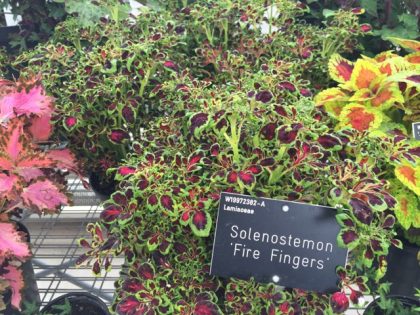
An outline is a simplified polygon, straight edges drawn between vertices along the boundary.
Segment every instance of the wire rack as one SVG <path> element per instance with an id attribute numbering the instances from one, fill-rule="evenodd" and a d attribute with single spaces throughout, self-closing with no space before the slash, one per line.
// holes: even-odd
<path id="1" fill-rule="evenodd" d="M 111 261 L 112 267 L 110 272 L 103 272 L 101 276 L 94 276 L 89 265 L 76 268 L 75 263 L 78 257 L 86 251 L 78 245 L 78 238 L 90 238 L 85 227 L 91 222 L 95 222 L 99 217 L 102 208 L 94 193 L 85 189 L 79 179 L 69 177 L 68 182 L 69 191 L 73 194 L 73 206 L 64 207 L 59 215 L 53 215 L 40 217 L 32 215 L 22 221 L 30 231 L 33 256 L 32 261 L 42 304 L 43 305 L 63 294 L 73 292 L 89 292 L 99 297 L 109 305 L 113 299 L 114 289 L 114 283 L 118 278 L 124 259 L 116 257 Z"/>
<path id="2" fill-rule="evenodd" d="M 73 194 L 73 206 L 64 207 L 60 214 L 41 217 L 32 215 L 22 221 L 30 231 L 33 256 L 32 260 L 42 305 L 46 305 L 50 301 L 64 294 L 72 292 L 89 292 L 99 297 L 108 305 L 112 302 L 114 291 L 114 282 L 118 279 L 124 259 L 116 256 L 111 262 L 112 269 L 108 272 L 104 272 L 98 277 L 94 276 L 89 265 L 76 268 L 75 263 L 78 257 L 86 251 L 78 245 L 78 238 L 90 238 L 85 228 L 90 222 L 94 222 L 99 218 L 102 208 L 94 193 L 85 189 L 79 179 L 69 177 L 68 184 L 69 191 Z M 363 309 L 351 308 L 344 313 L 348 315 L 356 315 L 363 314 Z M 373 297 L 368 297 L 369 301 Z"/>

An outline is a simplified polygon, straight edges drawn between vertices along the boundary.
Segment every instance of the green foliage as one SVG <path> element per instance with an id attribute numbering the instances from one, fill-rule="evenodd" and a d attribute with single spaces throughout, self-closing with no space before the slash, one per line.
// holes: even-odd
<path id="1" fill-rule="evenodd" d="M 115 0 L 103 0 L 99 1 L 85 0 L 54 0 L 54 2 L 60 3 L 64 3 L 66 12 L 75 16 L 78 22 L 81 27 L 92 27 L 97 24 L 102 17 L 109 16 L 115 21 L 117 22 L 124 19 L 128 17 L 128 14 L 131 8 L 129 4 L 121 3 L 121 1 Z"/>
<path id="2" fill-rule="evenodd" d="M 379 298 L 375 299 L 376 309 L 376 313 L 371 309 L 365 312 L 365 314 L 370 315 L 376 314 L 380 310 L 381 314 L 388 315 L 398 314 L 399 315 L 414 315 L 418 314 L 418 307 L 414 306 L 409 307 L 409 306 L 403 304 L 398 298 L 392 297 L 387 297 L 390 291 L 391 283 L 383 283 L 378 287 Z"/>

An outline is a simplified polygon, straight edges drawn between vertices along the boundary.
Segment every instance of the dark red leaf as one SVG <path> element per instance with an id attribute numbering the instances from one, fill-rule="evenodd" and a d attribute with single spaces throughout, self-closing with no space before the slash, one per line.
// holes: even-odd
<path id="1" fill-rule="evenodd" d="M 124 106 L 121 112 L 121 113 L 123 117 L 127 123 L 134 123 L 135 117 L 134 111 L 133 110 L 131 106 L 127 105 L 125 106 Z"/>
<path id="2" fill-rule="evenodd" d="M 273 166 L 275 162 L 275 159 L 273 158 L 267 158 L 265 159 L 264 159 L 260 161 L 260 165 L 264 167 Z"/>
<path id="3" fill-rule="evenodd" d="M 220 151 L 220 147 L 219 144 L 216 143 L 212 145 L 210 149 L 211 154 L 212 156 L 216 156 L 218 155 Z"/>
<path id="4" fill-rule="evenodd" d="M 289 91 L 292 92 L 296 91 L 296 87 L 290 82 L 285 81 L 280 83 L 279 82 L 278 87 L 279 89 L 283 89 L 284 91 L 284 89 Z M 281 115 L 284 116 L 286 115 Z"/>
<path id="5" fill-rule="evenodd" d="M 154 278 L 154 271 L 152 267 L 147 263 L 143 263 L 145 264 L 141 264 L 137 270 L 138 273 L 141 278 L 148 280 L 150 280 Z"/>
<path id="6" fill-rule="evenodd" d="M 275 135 L 275 130 L 277 127 L 278 126 L 274 123 L 269 123 L 262 128 L 260 132 L 263 138 L 267 140 L 271 140 L 274 139 Z"/>
<path id="7" fill-rule="evenodd" d="M 207 123 L 208 119 L 208 114 L 204 113 L 198 113 L 191 117 L 190 124 L 190 129 L 191 133 L 194 133 L 195 130 L 206 123 Z"/>
<path id="8" fill-rule="evenodd" d="M 199 163 L 203 157 L 203 153 L 202 152 L 198 152 L 200 153 L 194 154 L 191 156 L 190 157 L 188 163 L 187 171 L 191 171 L 195 169 L 197 163 Z"/>
<path id="9" fill-rule="evenodd" d="M 255 97 L 256 100 L 261 102 L 263 103 L 267 103 L 271 100 L 273 96 L 271 92 L 269 91 L 260 91 L 262 92 L 258 92 Z"/>
<path id="10" fill-rule="evenodd" d="M 157 204 L 158 200 L 156 196 L 157 195 L 151 195 L 148 199 L 148 203 L 153 206 Z"/>
<path id="11" fill-rule="evenodd" d="M 168 210 L 173 211 L 173 202 L 171 197 L 167 195 L 162 195 L 160 198 L 160 202 L 163 207 Z"/>
<path id="12" fill-rule="evenodd" d="M 330 303 L 332 308 L 335 313 L 341 313 L 348 309 L 349 305 L 349 301 L 345 293 L 339 292 L 337 292 L 333 294 L 330 299 Z"/>
<path id="13" fill-rule="evenodd" d="M 254 175 L 251 173 L 249 173 L 242 171 L 239 172 L 239 177 L 244 184 L 249 185 L 253 183 L 254 181 Z"/>
<path id="14" fill-rule="evenodd" d="M 238 176 L 237 172 L 233 171 L 229 173 L 227 179 L 228 182 L 231 183 L 236 183 L 237 181 Z"/>
<path id="15" fill-rule="evenodd" d="M 107 223 L 111 223 L 112 222 L 118 218 L 122 211 L 121 207 L 115 206 L 116 205 L 111 205 L 102 211 L 100 215 L 100 218 Z"/>
<path id="16" fill-rule="evenodd" d="M 329 149 L 341 144 L 341 143 L 340 139 L 334 136 L 330 135 L 322 135 L 324 136 L 320 136 L 317 141 L 321 144 L 324 148 Z"/>
<path id="17" fill-rule="evenodd" d="M 117 130 L 112 130 L 110 134 L 109 133 L 109 138 L 112 142 L 119 143 L 123 142 L 124 140 L 129 139 L 129 137 L 128 133 L 123 130 L 119 129 L 115 129 Z"/>
<path id="18" fill-rule="evenodd" d="M 128 296 L 119 302 L 116 309 L 117 309 L 117 313 L 121 315 L 131 315 L 136 314 L 136 311 L 138 307 L 139 307 L 141 303 L 133 296 Z"/>
<path id="19" fill-rule="evenodd" d="M 198 302 L 195 306 L 193 315 L 218 315 L 219 313 L 216 306 L 209 301 L 201 301 L 203 302 Z"/>
<path id="20" fill-rule="evenodd" d="M 248 166 L 247 171 L 252 173 L 253 174 L 257 175 L 261 173 L 262 171 L 262 167 L 258 165 L 253 165 L 249 167 Z"/>
<path id="21" fill-rule="evenodd" d="M 125 280 L 122 286 L 122 289 L 127 292 L 131 293 L 135 293 L 139 291 L 144 289 L 144 287 L 138 279 L 132 278 L 128 278 L 130 279 Z"/>
<path id="22" fill-rule="evenodd" d="M 192 218 L 192 222 L 196 227 L 199 230 L 204 230 L 206 227 L 207 223 L 207 219 L 206 215 L 204 211 L 196 211 L 193 216 Z"/>
<path id="23" fill-rule="evenodd" d="M 119 167 L 118 172 L 120 175 L 124 176 L 135 173 L 136 169 L 136 168 L 128 166 L 121 166 L 123 167 Z"/>
<path id="24" fill-rule="evenodd" d="M 346 245 L 356 240 L 358 237 L 357 233 L 355 231 L 349 230 L 350 231 L 345 231 L 342 235 L 342 239 L 343 241 Z"/>
<path id="25" fill-rule="evenodd" d="M 358 198 L 351 198 L 349 203 L 353 209 L 353 212 L 359 221 L 363 223 L 368 225 L 372 222 L 373 218 L 373 212 L 372 210 L 367 203 L 362 200 Z"/>

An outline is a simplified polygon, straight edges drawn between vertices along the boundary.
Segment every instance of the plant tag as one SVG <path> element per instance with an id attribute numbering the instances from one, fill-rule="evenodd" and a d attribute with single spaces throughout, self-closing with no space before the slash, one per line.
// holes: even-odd
<path id="1" fill-rule="evenodd" d="M 420 140 L 420 122 L 417 122 L 412 124 L 413 136 L 416 140 Z"/>
<path id="2" fill-rule="evenodd" d="M 271 282 L 283 286 L 321 292 L 332 292 L 337 290 L 338 277 L 336 273 L 336 266 L 345 266 L 347 255 L 347 250 L 337 246 L 337 238 L 340 228 L 335 218 L 336 212 L 334 208 L 316 205 L 264 198 L 258 198 L 240 194 L 222 193 L 219 206 L 210 273 L 215 276 L 248 279 L 252 277 L 259 282 Z"/>

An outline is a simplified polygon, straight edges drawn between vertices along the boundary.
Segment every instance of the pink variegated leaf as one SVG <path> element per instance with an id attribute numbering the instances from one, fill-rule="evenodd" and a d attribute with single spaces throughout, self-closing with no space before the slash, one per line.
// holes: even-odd
<path id="1" fill-rule="evenodd" d="M 22 270 L 14 266 L 10 265 L 4 268 L 8 272 L 2 275 L 2 276 L 9 284 L 11 288 L 12 292 L 11 305 L 20 310 L 20 306 L 22 299 L 21 291 L 23 288 L 24 284 Z"/>
<path id="2" fill-rule="evenodd" d="M 2 132 L 0 134 L 0 169 L 7 170 L 11 170 L 19 156 L 23 148 L 21 136 L 23 132 L 23 124 L 19 119 L 14 119 L 6 128 L 2 128 Z"/>
<path id="3" fill-rule="evenodd" d="M 0 108 L 3 104 L 6 106 L 12 106 L 14 110 L 17 115 L 28 115 L 34 114 L 40 116 L 47 114 L 51 114 L 52 110 L 52 97 L 46 96 L 43 87 L 40 85 L 32 87 L 28 92 L 25 88 L 18 92 L 10 93 L 4 96 L 0 101 Z"/>
<path id="4" fill-rule="evenodd" d="M 7 197 L 10 195 L 13 188 L 16 184 L 17 179 L 16 176 L 10 175 L 12 176 L 5 175 L 7 174 L 1 174 L 0 172 L 0 198 Z"/>
<path id="5" fill-rule="evenodd" d="M 75 156 L 73 154 L 69 149 L 62 149 L 60 150 L 51 150 L 47 152 L 47 157 L 59 168 L 63 168 L 73 172 L 78 173 L 77 171 L 78 169 Z"/>
<path id="6" fill-rule="evenodd" d="M 50 159 L 46 158 L 45 154 L 28 138 L 28 134 L 23 130 L 23 122 L 19 119 L 15 118 L 4 128 L 2 128 L 0 135 L 0 169 L 9 171 L 18 169 L 19 168 L 49 168 L 54 167 Z"/>
<path id="7" fill-rule="evenodd" d="M 23 177 L 26 182 L 30 182 L 32 180 L 36 178 L 44 175 L 44 173 L 38 168 L 18 168 L 17 171 L 18 174 Z"/>
<path id="8" fill-rule="evenodd" d="M 31 134 L 33 137 L 34 141 L 38 142 L 43 141 L 47 141 L 49 138 L 51 134 L 53 129 L 53 125 L 51 123 L 51 114 L 46 114 L 39 117 L 35 117 L 31 120 L 32 124 L 30 125 L 28 129 Z"/>
<path id="9" fill-rule="evenodd" d="M 0 225 L 0 262 L 2 263 L 5 259 L 10 258 L 16 258 L 22 260 L 30 256 L 30 250 L 27 242 L 23 238 L 22 234 L 16 230 L 16 226 L 12 223 L 8 222 L 2 222 Z"/>
<path id="10" fill-rule="evenodd" d="M 10 104 L 4 104 L 4 103 L 0 101 L 0 127 L 1 125 L 5 126 L 9 120 L 16 116 L 12 105 Z"/>
<path id="11" fill-rule="evenodd" d="M 63 205 L 67 205 L 69 201 L 67 196 L 60 191 L 51 181 L 47 180 L 42 180 L 34 183 L 23 189 L 21 196 L 25 204 L 33 208 L 39 212 L 45 211 L 50 212 L 55 212 L 59 207 Z"/>

